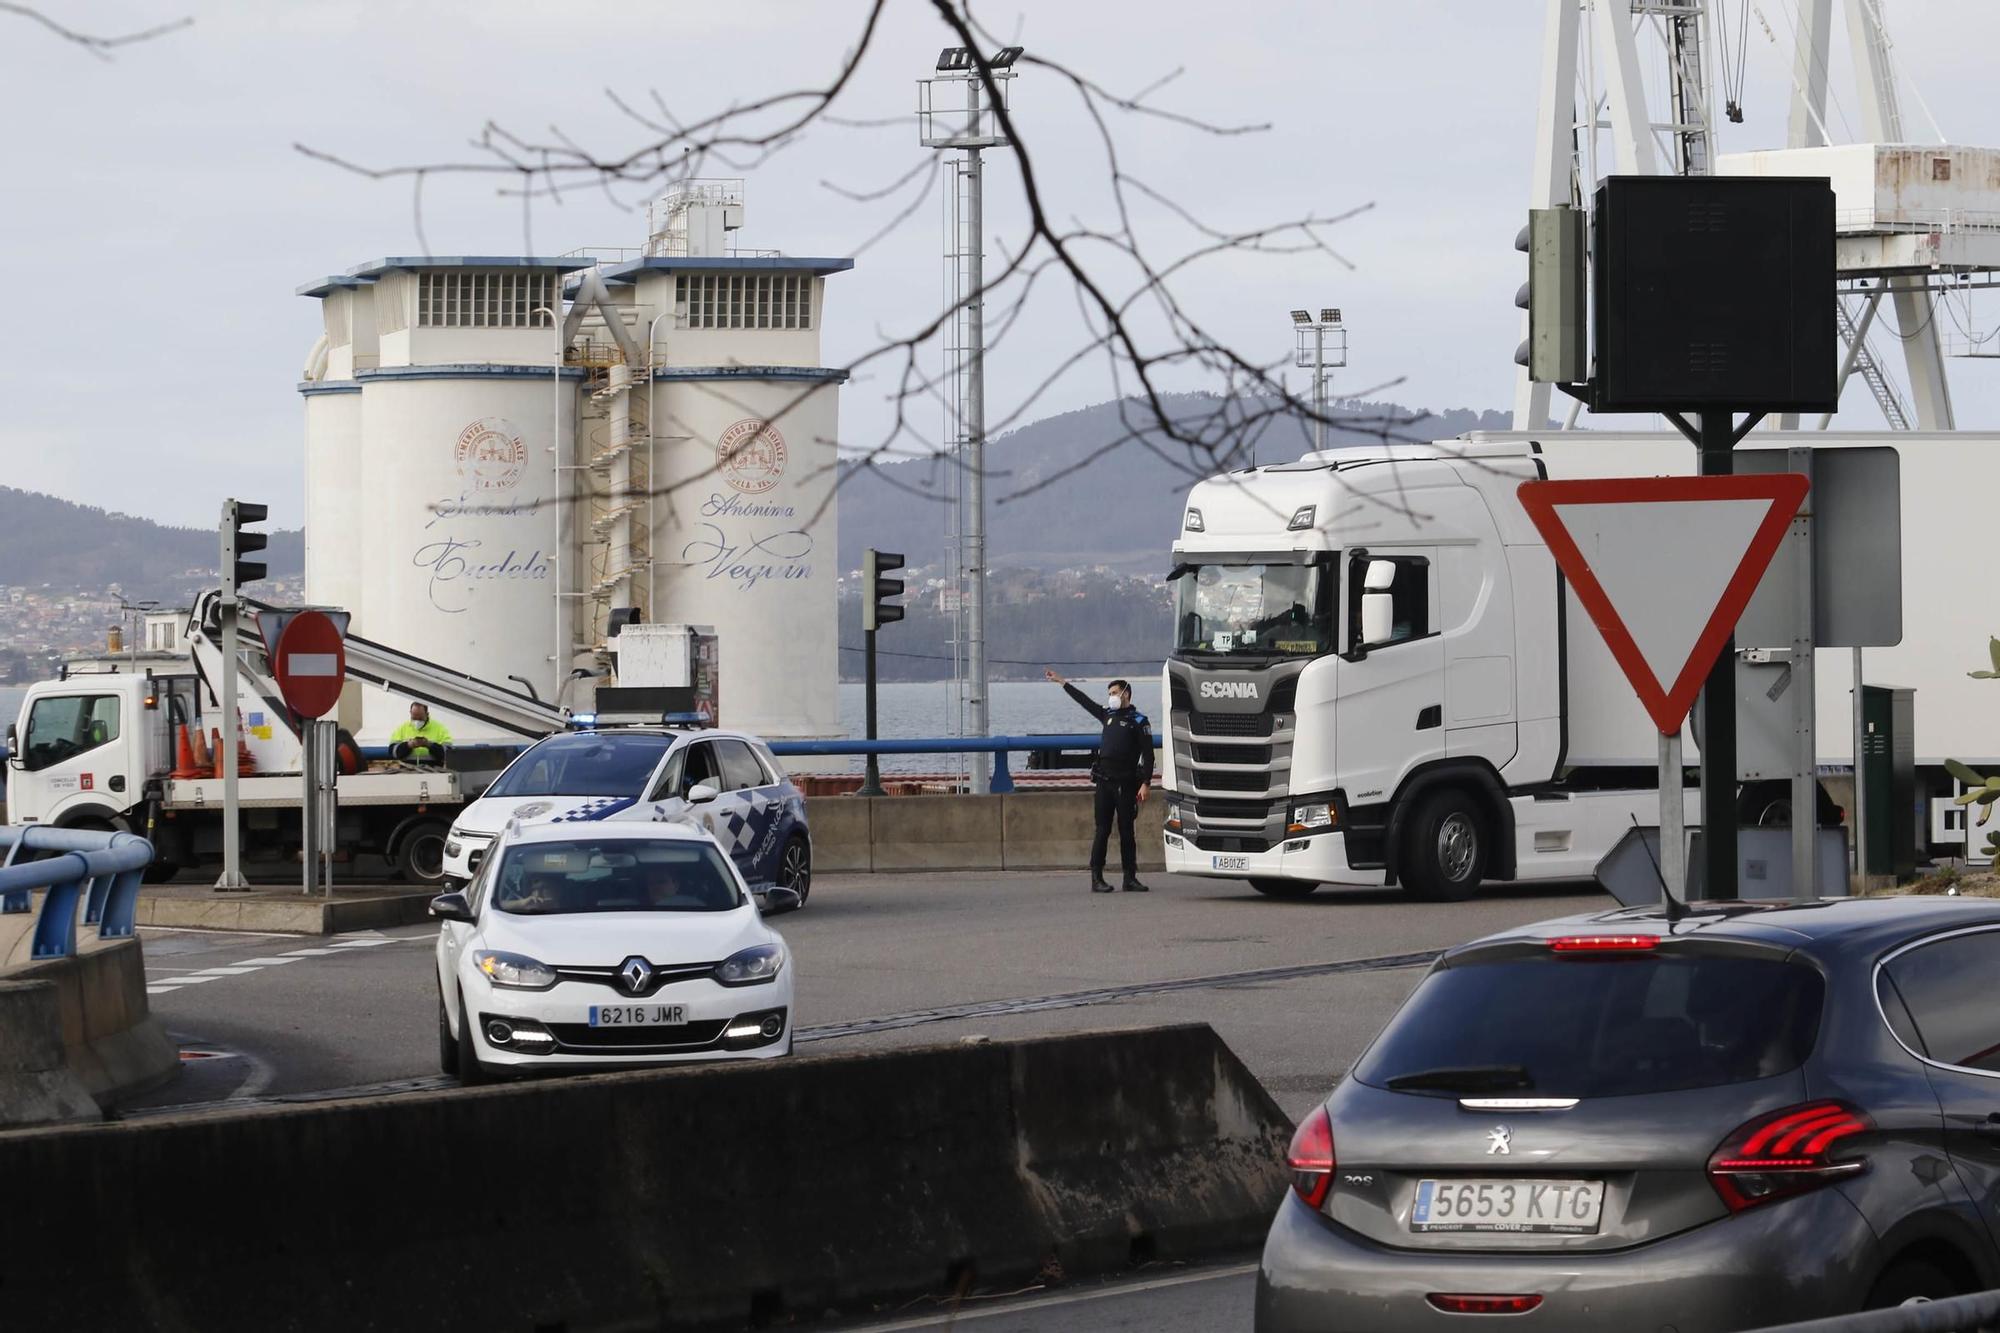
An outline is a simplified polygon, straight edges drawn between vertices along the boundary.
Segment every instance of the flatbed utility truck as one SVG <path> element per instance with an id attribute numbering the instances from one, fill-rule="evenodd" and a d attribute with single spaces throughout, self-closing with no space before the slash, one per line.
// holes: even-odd
<path id="1" fill-rule="evenodd" d="M 191 738 L 219 732 L 222 657 L 218 594 L 208 592 L 191 611 L 183 637 L 189 656 L 140 668 L 107 660 L 31 686 L 7 735 L 7 809 L 10 822 L 139 832 L 152 840 L 158 852 L 151 879 L 221 862 L 223 785 L 221 776 L 177 776 L 183 727 Z M 482 791 L 519 747 L 455 748 L 447 768 L 364 760 L 348 739 L 337 779 L 337 849 L 344 860 L 358 853 L 379 855 L 405 879 L 429 883 L 442 879 L 444 841 L 456 809 Z M 245 861 L 291 861 L 300 852 L 302 793 L 300 725 L 285 706 L 254 621 L 263 604 L 246 601 L 239 650 L 241 737 L 250 761 L 238 783 Z M 559 705 L 349 635 L 344 643 L 349 677 L 520 737 L 522 746 L 568 725 L 568 715 Z"/>

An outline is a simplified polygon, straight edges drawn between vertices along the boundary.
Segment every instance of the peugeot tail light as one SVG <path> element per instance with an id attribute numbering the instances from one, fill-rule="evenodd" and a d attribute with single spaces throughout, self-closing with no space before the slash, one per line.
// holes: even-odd
<path id="1" fill-rule="evenodd" d="M 1329 1192 L 1336 1161 L 1331 1126 L 1325 1105 L 1315 1108 L 1296 1129 L 1289 1148 L 1287 1162 L 1292 1175 L 1292 1186 L 1302 1201 L 1316 1210 L 1323 1205 Z"/>
<path id="2" fill-rule="evenodd" d="M 1734 1212 L 1802 1192 L 1865 1169 L 1867 1162 L 1854 1154 L 1861 1138 L 1876 1128 L 1866 1113 L 1839 1101 L 1819 1101 L 1784 1109 L 1751 1121 L 1730 1135 L 1709 1159 L 1708 1174 L 1722 1201 Z"/>

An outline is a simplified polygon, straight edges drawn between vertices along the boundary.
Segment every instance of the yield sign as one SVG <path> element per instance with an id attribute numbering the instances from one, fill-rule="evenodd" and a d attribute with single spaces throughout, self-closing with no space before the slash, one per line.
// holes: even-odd
<path id="1" fill-rule="evenodd" d="M 1808 490 L 1807 478 L 1795 474 L 1524 482 L 1519 488 L 1519 500 L 1661 733 L 1678 733 L 1710 669 L 1762 577 Z"/>

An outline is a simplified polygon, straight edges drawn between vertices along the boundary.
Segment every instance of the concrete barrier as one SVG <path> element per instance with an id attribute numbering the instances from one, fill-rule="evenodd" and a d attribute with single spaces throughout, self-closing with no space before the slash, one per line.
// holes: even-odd
<path id="1" fill-rule="evenodd" d="M 1053 1260 L 1077 1276 L 1148 1258 L 1189 1257 L 1257 1244 L 1282 1193 L 1288 1120 L 1205 1024 L 581 1078 L 174 1120 L 0 1134 L 0 1180 L 22 1205 L 0 1209 L 0 1306 L 10 1327 L 327 1330 L 488 1326 L 509 1329 L 681 1328 L 771 1322 L 928 1291 L 1029 1280 Z"/>
<path id="2" fill-rule="evenodd" d="M 5 974 L 8 980 L 50 983 L 56 994 L 60 1039 L 67 1065 L 91 1096 L 104 1105 L 158 1085 L 179 1071 L 179 1052 L 148 1008 L 141 942 L 136 939 L 93 941 L 73 957 L 29 963 L 12 968 Z"/>
<path id="3" fill-rule="evenodd" d="M 100 1110 L 65 1058 L 58 987 L 50 981 L 0 980 L 0 1126 L 24 1126 L 100 1119 Z"/>
<path id="4" fill-rule="evenodd" d="M 1092 791 L 1084 789 L 986 796 L 812 797 L 807 799 L 818 872 L 859 871 L 1086 869 L 1094 819 Z M 1155 872 L 1164 866 L 1162 835 L 1166 803 L 1156 797 L 1138 808 L 1137 832 L 1140 869 Z M 1115 829 L 1107 855 L 1112 871 L 1118 870 Z"/>

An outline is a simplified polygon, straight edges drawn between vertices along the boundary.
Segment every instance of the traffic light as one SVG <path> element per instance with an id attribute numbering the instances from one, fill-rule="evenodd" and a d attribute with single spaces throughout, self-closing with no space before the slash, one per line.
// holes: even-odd
<path id="1" fill-rule="evenodd" d="M 883 573 L 903 568 L 905 562 L 903 554 L 878 551 L 870 547 L 864 553 L 863 576 L 864 592 L 863 629 L 871 631 L 904 618 L 905 608 L 891 600 L 902 596 L 906 588 L 903 579 L 882 577 Z"/>
<path id="2" fill-rule="evenodd" d="M 263 560 L 247 560 L 242 557 L 265 549 L 269 540 L 266 533 L 248 530 L 247 525 L 261 523 L 268 518 L 268 505 L 239 501 L 232 498 L 224 501 L 221 523 L 221 568 L 224 600 L 234 600 L 242 584 L 265 579 L 268 568 Z"/>
<path id="3" fill-rule="evenodd" d="M 1531 381 L 1581 385 L 1588 377 L 1586 256 L 1583 212 L 1566 207 L 1531 210 L 1529 224 L 1518 233 L 1515 246 L 1529 255 L 1529 281 L 1519 288 L 1515 304 L 1529 312 L 1529 337 L 1517 350 L 1515 362 L 1528 367 Z"/>

